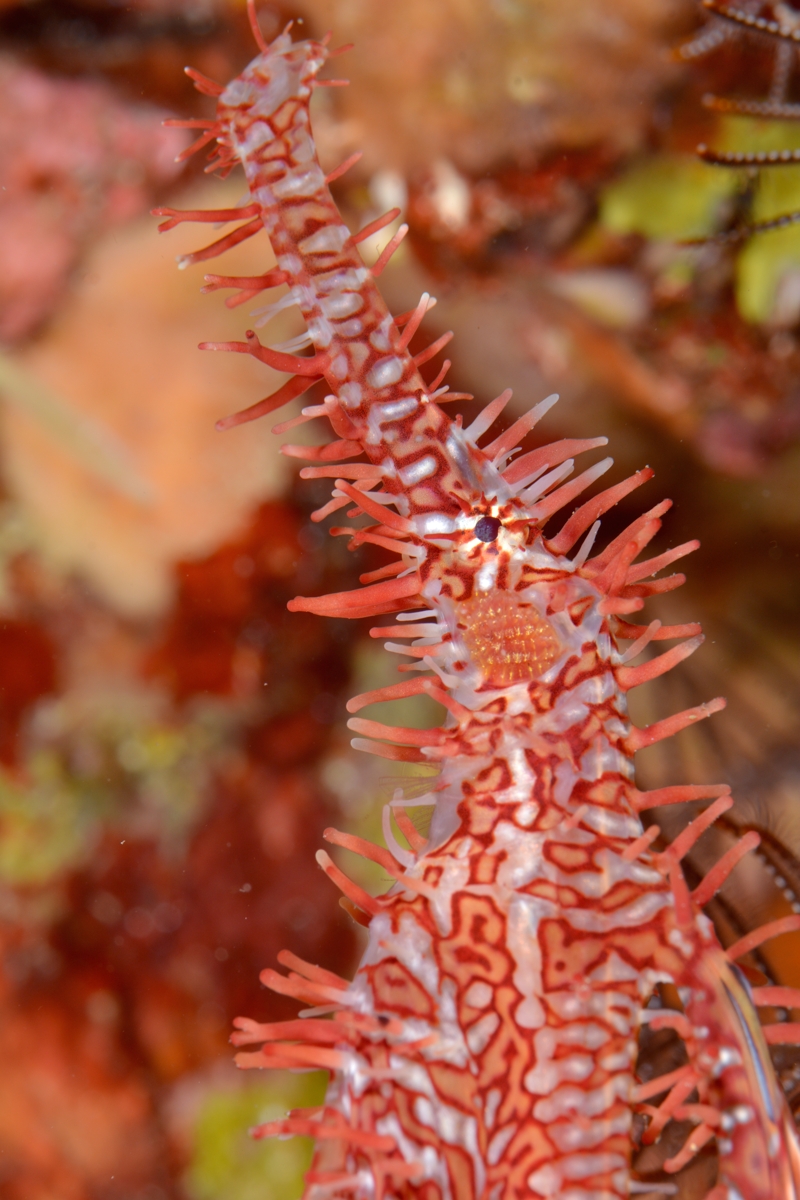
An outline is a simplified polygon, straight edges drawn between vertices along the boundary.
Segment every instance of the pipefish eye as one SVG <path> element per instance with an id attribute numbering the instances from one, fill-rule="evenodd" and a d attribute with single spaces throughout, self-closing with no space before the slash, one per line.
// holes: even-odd
<path id="1" fill-rule="evenodd" d="M 480 540 L 487 543 L 495 541 L 498 535 L 501 526 L 501 522 L 498 518 L 490 516 L 484 516 L 479 519 L 474 528 L 474 535 Z"/>

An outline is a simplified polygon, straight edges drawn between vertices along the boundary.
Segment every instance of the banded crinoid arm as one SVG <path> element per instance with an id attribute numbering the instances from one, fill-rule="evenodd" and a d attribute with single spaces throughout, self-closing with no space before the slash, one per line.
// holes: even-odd
<path id="1" fill-rule="evenodd" d="M 730 3 L 725 0 L 702 0 L 702 6 L 711 18 L 700 31 L 679 48 L 678 57 L 689 61 L 705 56 L 732 40 L 752 35 L 749 40 L 756 43 L 773 42 L 774 58 L 769 89 L 765 97 L 729 97 L 707 94 L 703 98 L 704 106 L 721 114 L 754 118 L 769 121 L 797 121 L 800 117 L 800 104 L 789 101 L 800 42 L 800 21 L 794 8 L 785 4 L 768 4 L 755 0 Z M 749 151 L 726 151 L 700 144 L 696 152 L 702 160 L 716 166 L 740 169 L 766 168 L 796 165 L 800 160 L 800 151 L 790 146 Z M 710 239 L 697 239 L 698 243 L 707 240 L 734 244 L 757 234 L 780 229 L 800 222 L 800 211 L 790 211 L 762 220 L 735 221 L 732 227 Z"/>
<path id="2" fill-rule="evenodd" d="M 333 478 L 334 496 L 317 517 L 344 507 L 367 523 L 330 530 L 397 556 L 354 592 L 294 600 L 289 607 L 336 617 L 397 614 L 371 632 L 407 660 L 403 682 L 352 699 L 354 747 L 396 761 L 424 763 L 438 768 L 429 793 L 412 803 L 434 808 L 427 840 L 416 833 L 398 797 L 384 811 L 385 847 L 330 829 L 328 841 L 377 862 L 394 882 L 386 894 L 375 898 L 351 881 L 323 850 L 317 858 L 369 935 L 367 949 L 352 984 L 285 951 L 279 958 L 290 973 L 264 972 L 265 985 L 306 1005 L 302 1018 L 268 1025 L 240 1018 L 234 1042 L 259 1046 L 238 1056 L 240 1066 L 328 1070 L 332 1079 L 324 1105 L 263 1125 L 259 1135 L 314 1135 L 317 1151 L 306 1183 L 309 1200 L 332 1196 L 507 1200 L 533 1196 L 607 1200 L 662 1188 L 700 1153 L 720 1158 L 713 1200 L 767 1200 L 795 1194 L 797 1144 L 774 1077 L 754 1001 L 701 910 L 758 837 L 747 833 L 690 895 L 679 863 L 699 836 L 731 803 L 727 788 L 681 786 L 643 794 L 634 784 L 633 754 L 720 709 L 719 699 L 637 730 L 627 719 L 626 692 L 675 667 L 701 644 L 698 626 L 629 625 L 649 597 L 681 585 L 683 575 L 653 576 L 696 547 L 694 541 L 641 562 L 670 502 L 658 504 L 600 550 L 595 543 L 602 515 L 652 476 L 648 468 L 586 499 L 586 491 L 612 464 L 605 458 L 572 478 L 575 457 L 605 444 L 605 439 L 567 439 L 511 457 L 556 398 L 546 399 L 486 443 L 510 393 L 497 397 L 466 430 L 445 415 L 439 384 L 425 385 L 407 344 L 431 303 L 425 295 L 414 313 L 391 317 L 330 196 L 310 135 L 307 99 L 329 52 L 325 43 L 292 43 L 287 31 L 226 88 L 201 82 L 218 96 L 216 163 L 244 165 L 253 198 L 230 217 L 245 222 L 216 249 L 266 227 L 278 258 L 276 271 L 241 279 L 212 277 L 210 286 L 237 285 L 246 296 L 281 284 L 306 318 L 311 358 L 263 346 L 254 338 L 228 345 L 292 374 L 289 382 L 236 421 L 272 411 L 322 377 L 332 392 L 299 419 L 328 419 L 336 438 L 325 447 L 283 449 L 314 464 L 300 474 Z M 670 1028 L 684 1041 L 686 1063 L 671 1074 L 639 1083 L 635 1071 L 637 1034 L 643 1023 Z M 643 1113 L 651 1142 L 683 1120 L 693 1130 L 655 1178 L 634 1178 L 633 1112 Z M 421 730 L 387 725 L 360 713 L 370 705 L 422 693 L 439 702 L 446 713 L 441 727 Z M 640 814 L 661 804 L 713 801 L 667 849 L 655 852 L 656 825 L 644 829 Z M 662 984 L 679 987 L 684 1011 L 652 1008 Z M 658 657 L 635 663 L 650 641 L 676 642 Z"/>

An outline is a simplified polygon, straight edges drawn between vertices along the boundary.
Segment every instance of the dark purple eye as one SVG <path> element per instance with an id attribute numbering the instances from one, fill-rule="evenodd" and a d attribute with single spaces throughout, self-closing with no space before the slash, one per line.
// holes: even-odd
<path id="1" fill-rule="evenodd" d="M 474 528 L 474 534 L 480 540 L 487 543 L 496 540 L 502 522 L 497 518 L 489 516 L 484 516 L 479 519 Z"/>

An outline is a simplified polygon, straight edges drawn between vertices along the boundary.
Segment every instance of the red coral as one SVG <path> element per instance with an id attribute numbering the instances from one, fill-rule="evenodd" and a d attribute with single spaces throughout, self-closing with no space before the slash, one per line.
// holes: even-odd
<path id="1" fill-rule="evenodd" d="M 49 636 L 40 626 L 30 621 L 5 618 L 0 623 L 0 660 L 3 666 L 0 688 L 0 763 L 11 767 L 17 762 L 20 725 L 25 715 L 37 700 L 55 690 L 57 677 L 55 649 Z"/>

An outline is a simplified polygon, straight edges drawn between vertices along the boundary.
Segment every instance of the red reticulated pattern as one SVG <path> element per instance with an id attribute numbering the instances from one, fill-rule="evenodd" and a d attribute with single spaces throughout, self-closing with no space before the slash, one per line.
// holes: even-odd
<path id="1" fill-rule="evenodd" d="M 330 51 L 326 42 L 292 42 L 288 31 L 267 47 L 251 14 L 261 53 L 225 88 L 193 73 L 199 89 L 217 97 L 217 112 L 194 146 L 216 143 L 209 169 L 245 168 L 252 200 L 238 209 L 202 213 L 159 209 L 167 229 L 184 220 L 241 223 L 183 264 L 204 261 L 266 228 L 278 267 L 249 277 L 206 276 L 208 289 L 238 288 L 233 305 L 282 284 L 307 321 L 309 357 L 263 345 L 251 330 L 244 341 L 206 346 L 249 354 L 292 377 L 274 395 L 220 424 L 225 427 L 275 411 L 323 378 L 331 394 L 279 428 L 326 417 L 336 438 L 322 447 L 285 446 L 284 453 L 311 461 L 301 475 L 334 480 L 333 495 L 315 519 L 342 509 L 367 522 L 330 531 L 383 547 L 398 557 L 351 592 L 293 600 L 289 609 L 337 617 L 399 615 L 371 632 L 408 657 L 405 681 L 354 698 L 349 709 L 426 693 L 446 709 L 441 728 L 411 729 L 353 716 L 354 746 L 390 760 L 433 766 L 427 795 L 407 801 L 399 791 L 384 812 L 385 848 L 330 829 L 327 840 L 378 863 L 394 882 L 385 896 L 371 897 L 320 850 L 317 861 L 343 893 L 343 904 L 369 932 L 367 950 L 352 984 L 283 951 L 287 976 L 267 968 L 262 982 L 306 1006 L 302 1018 L 266 1025 L 241 1017 L 233 1041 L 260 1047 L 238 1055 L 240 1066 L 329 1070 L 331 1080 L 325 1105 L 262 1125 L 256 1136 L 313 1135 L 317 1149 L 306 1183 L 309 1200 L 335 1196 L 507 1200 L 535 1196 L 601 1200 L 660 1190 L 701 1155 L 713 1160 L 706 1200 L 784 1200 L 800 1188 L 800 1149 L 768 1052 L 768 1043 L 800 1041 L 800 1026 L 760 1024 L 757 1007 L 800 1005 L 791 989 L 751 988 L 736 962 L 762 941 L 800 925 L 792 916 L 724 950 L 702 910 L 759 836 L 747 833 L 690 893 L 679 862 L 699 836 L 732 803 L 726 787 L 678 786 L 644 794 L 634 785 L 634 752 L 718 711 L 723 701 L 711 701 L 640 730 L 629 723 L 625 693 L 677 665 L 701 644 L 698 626 L 630 625 L 628 619 L 650 596 L 679 586 L 684 576 L 652 577 L 697 546 L 694 542 L 639 562 L 669 504 L 655 506 L 599 551 L 593 546 L 601 516 L 651 476 L 649 469 L 575 503 L 612 463 L 606 458 L 570 480 L 574 457 L 605 441 L 568 439 L 508 461 L 553 400 L 544 401 L 487 444 L 478 445 L 509 399 L 504 392 L 466 428 L 446 415 L 445 369 L 428 385 L 419 369 L 446 344 L 447 334 L 414 358 L 408 345 L 431 303 L 426 294 L 414 312 L 391 316 L 374 282 L 405 232 L 401 225 L 372 269 L 363 265 L 357 242 L 398 216 L 397 212 L 352 236 L 335 207 L 310 134 L 308 103 Z M 646 1082 L 635 1077 L 637 1033 L 642 1025 L 675 1031 L 684 1048 L 681 1066 Z M 654 1176 L 636 1177 L 631 1167 L 635 1114 L 647 1143 L 657 1141 L 668 1123 L 685 1122 L 688 1132 Z M 666 849 L 654 850 L 658 827 L 643 828 L 640 813 L 663 804 L 713 801 Z M 405 812 L 408 805 L 433 807 L 429 838 L 420 836 Z M 651 640 L 683 639 L 660 656 L 629 666 Z M 569 515 L 555 534 L 548 523 L 564 508 Z"/>

